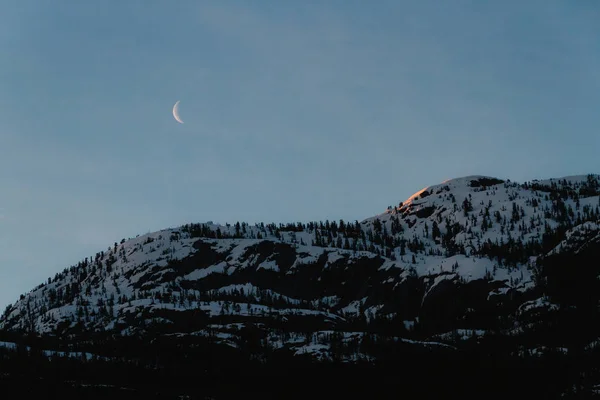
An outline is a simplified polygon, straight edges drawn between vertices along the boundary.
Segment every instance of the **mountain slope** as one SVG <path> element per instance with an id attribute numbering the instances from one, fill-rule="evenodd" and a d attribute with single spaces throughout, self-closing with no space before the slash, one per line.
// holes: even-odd
<path id="1" fill-rule="evenodd" d="M 348 362 L 383 360 L 392 348 L 405 352 L 457 352 L 504 337 L 507 354 L 520 357 L 572 352 L 582 346 L 593 346 L 595 332 L 573 344 L 538 334 L 551 319 L 560 326 L 566 305 L 573 295 L 563 293 L 558 284 L 564 271 L 559 264 L 575 259 L 580 263 L 595 256 L 600 238 L 600 180 L 598 174 L 519 183 L 483 176 L 462 177 L 424 188 L 401 203 L 361 222 L 337 221 L 247 225 L 190 224 L 121 241 L 50 278 L 7 308 L 0 320 L 0 333 L 22 332 L 38 336 L 63 338 L 52 343 L 58 348 L 98 351 L 93 338 L 104 337 L 166 338 L 196 342 L 202 340 L 264 361 L 275 354 Z"/>
<path id="2" fill-rule="evenodd" d="M 257 313 L 310 315 L 334 322 L 357 314 L 359 307 L 362 315 L 399 313 L 388 302 L 376 298 L 386 292 L 397 293 L 414 278 L 419 278 L 420 306 L 446 281 L 472 282 L 485 279 L 491 286 L 490 296 L 512 291 L 523 292 L 534 286 L 532 273 L 536 258 L 545 253 L 551 254 L 568 245 L 551 241 L 561 229 L 572 227 L 574 234 L 564 234 L 564 241 L 573 241 L 579 231 L 598 231 L 598 177 L 585 176 L 529 183 L 522 185 L 482 176 L 472 176 L 452 180 L 421 190 L 398 206 L 358 224 L 339 222 L 257 226 L 196 224 L 160 231 L 117 243 L 57 275 L 25 296 L 5 313 L 0 327 L 29 329 L 41 333 L 57 332 L 85 319 L 89 328 L 112 330 L 137 310 L 201 310 L 211 316 L 223 314 L 245 316 Z M 411 322 L 421 310 L 413 309 L 404 316 Z"/>

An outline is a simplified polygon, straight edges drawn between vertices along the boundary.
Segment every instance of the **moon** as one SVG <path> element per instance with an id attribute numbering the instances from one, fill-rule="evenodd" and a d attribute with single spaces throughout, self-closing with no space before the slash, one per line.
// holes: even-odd
<path id="1" fill-rule="evenodd" d="M 178 100 L 175 104 L 172 111 L 174 119 L 178 122 L 182 124 L 184 123 L 181 119 L 179 115 L 178 108 L 180 101 Z"/>

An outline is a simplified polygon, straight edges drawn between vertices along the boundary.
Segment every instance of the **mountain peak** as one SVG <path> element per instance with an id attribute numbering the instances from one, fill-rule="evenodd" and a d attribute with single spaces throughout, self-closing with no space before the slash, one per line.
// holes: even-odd
<path id="1" fill-rule="evenodd" d="M 442 182 L 442 184 L 457 184 L 455 185 L 465 184 L 469 185 L 473 181 L 477 182 L 481 180 L 493 180 L 502 182 L 504 181 L 495 177 L 483 175 L 469 175 L 467 176 L 459 177 L 448 179 Z"/>
<path id="2" fill-rule="evenodd" d="M 470 175 L 468 176 L 448 179 L 439 184 L 428 186 L 415 193 L 402 203 L 405 204 L 409 203 L 417 199 L 425 197 L 435 191 L 475 187 L 490 186 L 503 183 L 503 180 L 493 177 L 481 175 Z"/>
<path id="3" fill-rule="evenodd" d="M 455 328 L 493 329 L 485 315 L 505 301 L 507 318 L 516 313 L 520 304 L 554 307 L 536 293 L 537 262 L 552 253 L 572 253 L 598 245 L 600 216 L 600 185 L 598 176 L 585 175 L 522 183 L 481 175 L 469 175 L 423 188 L 395 207 L 359 223 L 333 221 L 283 224 L 189 224 L 148 234 L 121 242 L 60 272 L 7 308 L 0 320 L 0 331 L 30 332 L 42 335 L 80 335 L 90 331 L 123 336 L 160 334 L 194 338 L 207 337 L 225 346 L 240 347 L 249 330 L 263 325 L 285 327 L 285 335 L 266 329 L 264 339 L 272 349 L 330 359 L 335 348 L 324 345 L 335 330 L 338 340 L 358 348 L 366 333 L 360 330 L 376 319 L 384 326 L 392 321 L 396 329 L 393 340 L 425 347 L 443 347 L 433 335 L 443 335 Z M 522 328 L 518 323 L 501 326 L 508 331 Z M 357 354 L 339 356 L 349 361 Z M 453 301 L 462 296 L 466 299 L 464 304 Z"/>

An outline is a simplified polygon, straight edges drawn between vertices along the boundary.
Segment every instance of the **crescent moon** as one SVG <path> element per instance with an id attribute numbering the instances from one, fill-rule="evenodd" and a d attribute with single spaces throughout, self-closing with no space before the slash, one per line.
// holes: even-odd
<path id="1" fill-rule="evenodd" d="M 174 119 L 178 122 L 182 124 L 184 123 L 181 119 L 179 115 L 178 108 L 180 101 L 178 100 L 175 104 L 172 111 Z"/>

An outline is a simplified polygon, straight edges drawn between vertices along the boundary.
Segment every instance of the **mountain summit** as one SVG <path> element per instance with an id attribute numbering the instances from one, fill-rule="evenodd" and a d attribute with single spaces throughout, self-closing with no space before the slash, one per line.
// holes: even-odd
<path id="1" fill-rule="evenodd" d="M 0 321 L 0 333 L 64 338 L 53 344 L 62 351 L 75 348 L 95 354 L 103 353 L 97 338 L 177 339 L 230 350 L 264 362 L 277 354 L 287 357 L 344 363 L 375 362 L 393 349 L 404 354 L 426 351 L 458 353 L 467 348 L 492 342 L 512 357 L 542 357 L 597 347 L 598 333 L 589 331 L 566 343 L 555 335 L 541 332 L 550 319 L 558 327 L 568 307 L 594 307 L 575 289 L 564 289 L 559 282 L 581 283 L 580 290 L 596 288 L 594 279 L 581 282 L 582 277 L 596 277 L 598 267 L 581 267 L 600 247 L 600 176 L 586 175 L 518 183 L 491 177 L 474 175 L 450 180 L 423 189 L 381 213 L 362 221 L 321 221 L 281 224 L 232 224 L 194 223 L 119 241 L 55 275 L 7 307 Z"/>

